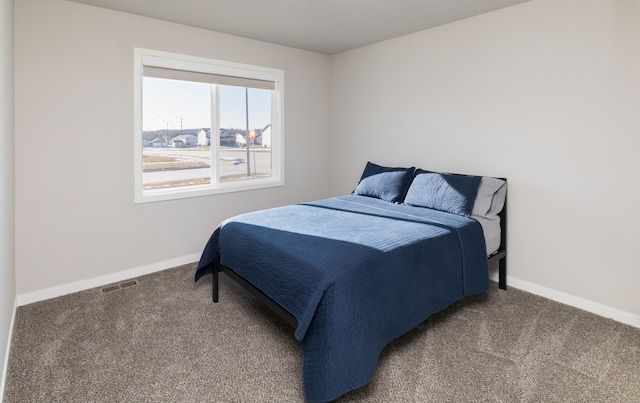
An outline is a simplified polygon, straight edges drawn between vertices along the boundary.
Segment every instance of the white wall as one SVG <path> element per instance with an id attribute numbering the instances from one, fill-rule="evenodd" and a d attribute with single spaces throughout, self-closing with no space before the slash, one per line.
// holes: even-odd
<path id="1" fill-rule="evenodd" d="M 13 31 L 14 25 L 13 18 L 14 4 L 13 0 L 0 0 L 0 148 L 0 360 L 2 360 L 0 378 L 0 400 L 3 395 L 4 379 L 12 319 L 14 311 L 14 304 L 16 292 L 15 287 L 14 254 L 14 36 Z"/>
<path id="2" fill-rule="evenodd" d="M 420 167 L 435 170 L 503 176 L 509 178 L 509 246 L 508 269 L 513 283 L 570 296 L 575 300 L 627 314 L 640 325 L 640 235 L 640 157 L 640 2 L 633 0 L 538 0 L 337 55 L 332 58 L 332 195 L 352 191 L 367 159 L 382 164 Z"/>
<path id="3" fill-rule="evenodd" d="M 329 194 L 328 149 L 328 117 L 330 58 L 323 55 L 60 0 L 21 0 L 16 3 L 15 35 L 16 93 L 16 288 L 20 295 L 154 264 L 200 253 L 212 231 L 223 219 L 242 212 L 325 197 Z M 161 50 L 282 69 L 285 73 L 285 187 L 138 205 L 134 205 L 133 154 L 133 47 Z"/>

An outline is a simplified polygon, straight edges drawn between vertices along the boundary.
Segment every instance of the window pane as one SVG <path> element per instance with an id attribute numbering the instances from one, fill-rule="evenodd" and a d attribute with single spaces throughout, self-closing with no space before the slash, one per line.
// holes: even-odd
<path id="1" fill-rule="evenodd" d="M 272 94 L 271 90 L 232 86 L 218 85 L 219 94 L 220 144 L 220 159 L 219 168 L 221 181 L 232 181 L 253 178 L 272 177 L 271 128 L 271 102 Z"/>
<path id="2" fill-rule="evenodd" d="M 163 189 L 207 184 L 211 183 L 211 161 L 210 138 L 211 112 L 211 84 L 149 77 L 144 77 L 142 94 L 143 126 L 142 140 L 143 144 L 143 186 L 145 190 L 156 189 Z"/>

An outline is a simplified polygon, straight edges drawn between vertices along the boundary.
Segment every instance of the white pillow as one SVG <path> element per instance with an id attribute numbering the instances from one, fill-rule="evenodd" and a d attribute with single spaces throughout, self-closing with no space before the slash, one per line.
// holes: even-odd
<path id="1" fill-rule="evenodd" d="M 506 194 L 506 181 L 491 177 L 482 177 L 474 203 L 471 214 L 481 216 L 490 219 L 494 218 L 503 210 Z"/>

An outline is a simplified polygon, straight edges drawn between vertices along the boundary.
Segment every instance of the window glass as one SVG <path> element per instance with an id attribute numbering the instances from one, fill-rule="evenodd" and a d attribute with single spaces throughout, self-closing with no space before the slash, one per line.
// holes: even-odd
<path id="1" fill-rule="evenodd" d="M 143 190 L 160 189 L 207 184 L 211 184 L 211 153 L 210 146 L 211 106 L 211 89 L 209 84 L 149 77 L 143 77 L 143 130 L 142 134 L 143 150 L 142 158 L 143 168 Z"/>

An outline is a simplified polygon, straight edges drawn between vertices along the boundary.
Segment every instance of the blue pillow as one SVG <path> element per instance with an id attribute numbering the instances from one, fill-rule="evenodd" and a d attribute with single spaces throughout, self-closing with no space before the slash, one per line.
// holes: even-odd
<path id="1" fill-rule="evenodd" d="M 353 194 L 378 198 L 393 203 L 401 203 L 403 200 L 412 178 L 415 170 L 415 167 L 407 168 L 393 168 L 381 166 L 368 162 L 362 175 L 359 183 L 353 193 Z"/>
<path id="2" fill-rule="evenodd" d="M 470 216 L 481 179 L 479 176 L 456 175 L 431 172 L 418 169 L 405 198 L 405 203 L 410 205 L 435 209 L 467 217 Z"/>

